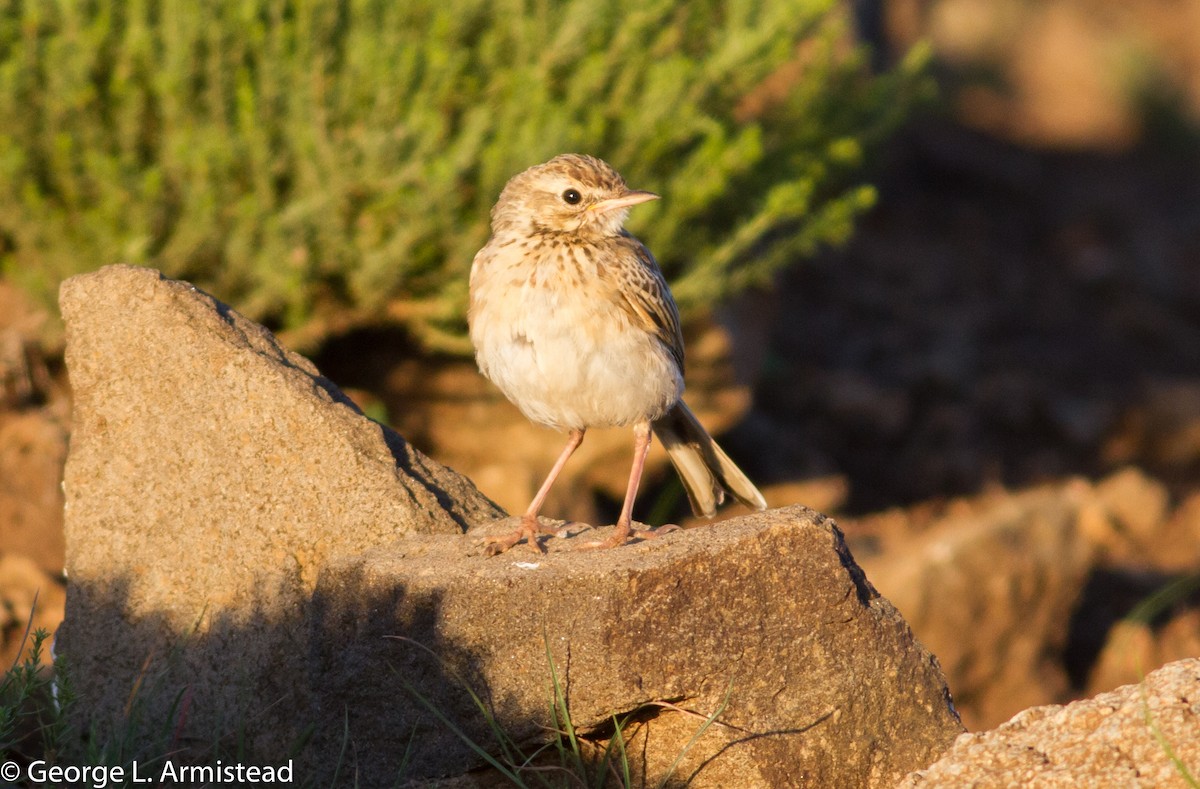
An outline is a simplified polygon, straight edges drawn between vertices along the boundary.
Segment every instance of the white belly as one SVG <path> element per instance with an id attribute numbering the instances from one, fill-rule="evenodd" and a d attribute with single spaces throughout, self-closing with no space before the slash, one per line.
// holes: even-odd
<path id="1" fill-rule="evenodd" d="M 617 426 L 661 417 L 683 394 L 683 377 L 668 349 L 657 339 L 638 328 L 609 300 L 578 291 L 574 296 L 561 290 L 509 284 L 501 299 L 487 293 L 472 320 L 472 335 L 480 368 L 531 421 L 559 429 Z"/>

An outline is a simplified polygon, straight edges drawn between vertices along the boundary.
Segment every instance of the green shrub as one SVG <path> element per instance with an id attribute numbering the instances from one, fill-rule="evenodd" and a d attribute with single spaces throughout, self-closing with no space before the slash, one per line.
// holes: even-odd
<path id="1" fill-rule="evenodd" d="M 606 157 L 637 187 L 657 191 L 667 199 L 636 210 L 630 228 L 648 242 L 671 278 L 684 314 L 767 278 L 773 270 L 820 245 L 844 239 L 874 193 L 855 179 L 866 149 L 894 127 L 924 85 L 916 56 L 890 75 L 871 76 L 862 53 L 850 47 L 837 0 L 542 2 L 474 0 L 349 0 L 303 3 L 286 0 L 0 0 L 0 258 L 3 274 L 49 302 L 62 278 L 118 261 L 152 266 L 196 284 L 306 346 L 343 327 L 388 318 L 406 323 L 429 347 L 462 348 L 467 270 L 487 235 L 488 211 L 508 176 L 568 149 Z"/>

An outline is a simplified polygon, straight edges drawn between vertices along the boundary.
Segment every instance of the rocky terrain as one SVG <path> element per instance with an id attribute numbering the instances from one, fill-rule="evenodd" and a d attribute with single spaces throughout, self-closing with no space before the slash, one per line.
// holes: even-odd
<path id="1" fill-rule="evenodd" d="M 368 786 L 388 785 L 393 777 L 438 779 L 483 763 L 453 730 L 484 742 L 489 727 L 466 691 L 482 695 L 501 729 L 516 742 L 544 740 L 547 681 L 558 676 L 574 727 L 597 733 L 617 716 L 638 715 L 639 731 L 630 738 L 643 780 L 653 783 L 683 769 L 696 786 L 887 785 L 938 756 L 962 729 L 937 662 L 861 572 L 832 521 L 804 507 L 784 508 L 612 551 L 578 550 L 590 536 L 554 539 L 549 556 L 525 550 L 488 558 L 479 535 L 512 524 L 464 478 L 421 454 L 396 434 L 365 417 L 306 360 L 281 348 L 270 334 L 210 297 L 148 269 L 118 266 L 68 280 L 61 295 L 74 400 L 71 452 L 65 470 L 68 601 L 56 647 L 72 661 L 82 729 L 110 737 L 129 724 L 131 687 L 138 686 L 139 719 L 169 719 L 182 691 L 192 700 L 176 728 L 177 743 L 207 744 L 249 721 L 242 745 L 265 764 L 283 763 L 298 741 L 311 738 L 298 757 L 300 773 L 327 784 L 348 740 L 355 745 L 349 768 Z M 713 732 L 691 749 L 692 717 L 671 710 L 718 716 Z"/>
<path id="2" fill-rule="evenodd" d="M 1200 561 L 1195 500 L 1173 508 L 1166 488 L 1131 469 L 1092 484 L 1083 479 L 846 520 L 849 540 L 832 521 L 806 507 L 784 507 L 598 554 L 576 549 L 581 527 L 566 525 L 546 556 L 521 551 L 487 559 L 479 535 L 512 525 L 467 479 L 427 458 L 397 434 L 370 420 L 307 360 L 282 348 L 270 333 L 203 293 L 144 268 L 113 267 L 66 282 L 61 293 L 74 406 L 64 484 L 70 594 L 56 649 L 71 657 L 81 727 L 105 738 L 132 725 L 130 687 L 138 687 L 136 720 L 174 719 L 181 692 L 188 706 L 174 725 L 173 752 L 184 755 L 233 735 L 263 762 L 281 763 L 301 739 L 300 770 L 323 778 L 353 741 L 352 769 L 369 785 L 384 785 L 396 774 L 435 783 L 483 762 L 461 737 L 484 742 L 495 725 L 517 744 L 545 740 L 547 687 L 592 748 L 601 753 L 616 714 L 639 784 L 685 774 L 691 786 L 952 785 L 957 780 L 1109 781 L 1124 774 L 1181 776 L 1194 747 L 1196 660 L 1172 662 L 1137 688 L 1129 687 L 1057 710 L 1033 705 L 1078 695 L 1077 684 L 1138 680 L 1154 662 L 1183 658 L 1196 645 L 1187 589 L 1118 626 L 1088 609 L 1088 587 L 1131 566 L 1187 569 Z M 456 785 L 491 785 L 486 772 L 459 776 Z M 1018 712 L 996 731 L 958 737 L 964 727 L 986 729 Z M 480 693 L 492 716 L 489 724 L 476 705 Z"/>
<path id="3" fill-rule="evenodd" d="M 548 649 L 533 613 L 580 640 L 576 651 L 548 651 L 565 671 L 590 639 L 613 643 L 603 619 L 636 614 L 650 662 L 570 670 L 581 691 L 575 709 L 603 745 L 603 714 L 689 699 L 688 711 L 647 715 L 636 741 L 648 777 L 721 701 L 725 690 L 691 654 L 734 652 L 753 667 L 720 732 L 684 766 L 713 786 L 734 773 L 783 786 L 764 764 L 806 765 L 795 784 L 950 786 L 1122 784 L 1139 770 L 1145 786 L 1185 785 L 1168 751 L 1195 775 L 1200 607 L 1200 201 L 1196 38 L 1182 35 L 1200 4 L 1155 2 L 1111 9 L 1103 25 L 1084 0 L 1038 3 L 884 2 L 878 22 L 895 46 L 930 36 L 947 89 L 945 114 L 912 125 L 877 166 L 881 200 L 849 244 L 789 270 L 770 292 L 748 294 L 689 331 L 689 402 L 782 511 L 702 528 L 607 559 L 602 580 L 553 550 L 543 569 L 554 594 L 532 603 L 528 570 L 472 556 L 467 526 L 523 504 L 560 447 L 558 437 L 531 427 L 462 360 L 424 358 L 386 329 L 335 339 L 311 363 L 289 353 L 258 328 L 173 290 L 117 288 L 126 319 L 78 333 L 74 364 L 40 344 L 40 315 L 0 281 L 0 658 L 15 659 L 28 621 L 54 630 L 64 614 L 63 466 L 72 450 L 73 556 L 74 621 L 63 642 L 95 645 L 95 714 L 114 712 L 145 657 L 136 650 L 200 624 L 203 644 L 186 670 L 223 683 L 230 645 L 258 644 L 240 658 L 272 669 L 238 675 L 237 693 L 212 692 L 209 722 L 244 711 L 244 699 L 292 699 L 256 721 L 282 739 L 294 720 L 352 697 L 366 711 L 396 698 L 357 699 L 353 681 L 322 688 L 313 671 L 344 677 L 400 659 L 466 722 L 472 711 L 436 662 L 379 642 L 403 630 L 440 643 L 453 669 L 507 694 L 501 708 L 516 733 L 535 738 Z M 628 435 L 621 431 L 588 439 L 544 511 L 566 518 L 609 523 L 627 471 Z M 689 623 L 710 640 L 651 642 L 653 605 L 620 611 L 614 601 L 650 593 L 690 613 L 692 577 L 723 578 L 723 591 L 758 584 L 759 609 L 741 595 L 726 613 L 704 606 Z M 638 509 L 643 520 L 695 523 L 659 455 Z M 1131 94 L 1109 68 L 1126 52 L 1157 52 L 1163 90 Z M 490 643 L 465 601 L 473 583 L 518 602 L 483 623 L 522 636 Z M 798 732 L 812 725 L 816 743 L 863 743 L 838 773 Z M 457 745 L 410 704 L 388 723 L 419 726 L 448 754 Z M 733 745 L 757 727 L 793 730 L 774 745 Z M 402 440 L 365 422 L 338 389 L 397 428 Z M 209 406 L 172 412 L 169 393 L 186 389 Z M 104 314 L 103 290 L 75 294 L 75 306 Z M 152 371 L 122 355 L 157 340 Z M 364 743 L 387 744 L 366 716 L 353 722 Z M 207 618 L 183 605 L 198 587 L 214 605 Z M 841 711 L 848 681 L 870 705 Z M 88 435 L 72 434 L 72 406 L 88 414 Z M 946 687 L 968 735 L 937 702 Z M 198 344 L 208 349 L 199 361 L 165 353 Z M 436 584 L 421 572 L 423 559 L 448 568 Z M 131 320 L 138 299 L 159 324 Z M 516 667 L 503 661 L 505 648 L 533 659 Z M 604 605 L 572 596 L 591 584 Z M 159 332 L 176 307 L 189 317 Z M 797 676 L 826 695 L 802 695 Z M 380 620 L 351 604 L 368 598 Z M 812 599 L 779 594 L 790 583 Z M 235 524 L 256 523 L 250 542 Z M 184 369 L 169 385 L 155 376 Z M 130 631 L 126 646 L 104 640 Z"/>

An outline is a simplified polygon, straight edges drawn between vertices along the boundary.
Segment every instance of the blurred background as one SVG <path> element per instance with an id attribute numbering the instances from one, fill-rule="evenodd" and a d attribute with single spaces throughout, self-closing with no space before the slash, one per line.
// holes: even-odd
<path id="1" fill-rule="evenodd" d="M 351 394 L 369 416 L 392 425 L 422 451 L 463 472 L 506 509 L 522 510 L 561 448 L 563 437 L 531 425 L 476 373 L 465 336 L 466 276 L 498 192 L 511 174 L 563 151 L 595 153 L 663 200 L 636 209 L 628 226 L 657 254 L 682 308 L 688 339 L 688 401 L 775 505 L 802 503 L 836 516 L 871 579 L 941 660 L 968 728 L 992 727 L 1030 704 L 1060 702 L 1112 688 L 1177 657 L 1200 655 L 1200 41 L 1200 0 L 759 0 L 755 2 L 284 2 L 210 2 L 0 2 L 0 616 L 5 660 L 15 657 L 28 619 L 52 629 L 63 616 L 62 468 L 70 436 L 70 392 L 54 295 L 63 278 L 116 262 L 150 266 L 192 282 L 272 329 Z M 625 486 L 632 436 L 621 430 L 591 432 L 545 508 L 547 515 L 610 522 Z M 636 513 L 642 521 L 691 523 L 682 490 L 657 453 Z"/>

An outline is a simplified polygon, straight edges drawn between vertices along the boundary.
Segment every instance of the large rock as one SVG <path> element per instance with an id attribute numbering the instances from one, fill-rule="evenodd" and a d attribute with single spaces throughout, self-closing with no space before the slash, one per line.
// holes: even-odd
<path id="1" fill-rule="evenodd" d="M 426 458 L 389 430 L 365 418 L 309 361 L 282 348 L 268 331 L 185 283 L 168 280 L 154 270 L 116 265 L 63 283 L 59 300 L 67 331 L 66 361 L 74 394 L 73 426 L 65 475 L 68 594 L 66 620 L 57 635 L 57 650 L 70 656 L 88 714 L 103 727 L 124 716 L 136 677 L 155 677 L 163 692 L 157 698 L 141 680 L 147 717 L 163 712 L 183 686 L 193 688 L 188 731 L 207 738 L 213 727 L 244 721 L 254 707 L 253 733 L 262 752 L 278 751 L 297 738 L 305 722 L 294 717 L 312 689 L 295 679 L 307 670 L 305 610 L 322 567 L 334 557 L 357 554 L 415 533 L 461 534 L 470 522 L 496 517 L 500 512 L 464 478 Z M 187 647 L 173 651 L 176 639 L 188 634 Z"/>
<path id="2" fill-rule="evenodd" d="M 490 741 L 488 730 L 463 684 L 488 700 L 502 728 L 518 740 L 544 737 L 553 669 L 563 683 L 576 727 L 595 730 L 634 710 L 652 719 L 633 746 L 650 783 L 657 784 L 704 719 L 727 702 L 717 724 L 686 756 L 675 773 L 697 787 L 887 786 L 909 765 L 935 758 L 961 729 L 935 660 L 916 641 L 896 611 L 864 578 L 832 522 L 803 507 L 790 507 L 686 531 L 625 548 L 595 553 L 563 550 L 563 540 L 543 559 L 520 552 L 489 561 L 471 555 L 469 540 L 414 539 L 330 565 L 317 589 L 317 672 L 330 680 L 322 687 L 322 717 L 347 718 L 357 751 L 383 757 L 361 773 L 374 783 L 394 774 L 409 736 L 416 737 L 408 768 L 418 775 L 436 775 L 471 759 L 469 748 L 420 706 L 402 703 L 398 685 L 411 684 L 477 742 Z M 681 720 L 652 705 L 669 699 L 698 714 Z"/>
<path id="3" fill-rule="evenodd" d="M 882 527 L 869 543 L 876 550 L 862 552 L 862 564 L 874 584 L 893 602 L 911 624 L 918 637 L 938 655 L 968 729 L 990 728 L 1030 705 L 1069 699 L 1070 685 L 1062 663 L 1070 623 L 1097 552 L 1080 533 L 1081 506 L 1091 498 L 1090 486 L 1080 482 L 1011 494 L 987 496 L 937 518 L 918 531 L 902 523 Z"/>
<path id="4" fill-rule="evenodd" d="M 1196 785 L 1183 777 L 1188 769 L 1194 777 L 1200 763 L 1200 659 L 1193 658 L 1172 663 L 1148 675 L 1145 681 L 1067 705 L 1030 708 L 993 731 L 960 736 L 952 749 L 931 766 L 906 777 L 897 789 L 957 789 L 961 787 L 1035 787 L 1073 789 L 1080 787 L 1141 787 L 1163 789 Z"/>
<path id="5" fill-rule="evenodd" d="M 961 730 L 936 662 L 857 568 L 833 523 L 804 508 L 779 510 L 610 551 L 567 551 L 581 540 L 554 540 L 546 557 L 522 549 L 485 559 L 468 525 L 484 526 L 500 513 L 465 480 L 418 454 L 397 435 L 361 416 L 307 361 L 280 348 L 271 335 L 204 294 L 147 270 L 117 267 L 67 281 L 61 294 L 76 412 L 66 479 L 69 594 L 58 647 L 71 660 L 81 704 L 103 740 L 135 715 L 171 738 L 143 759 L 195 742 L 206 759 L 220 735 L 232 736 L 256 764 L 276 764 L 311 734 L 297 761 L 297 779 L 331 785 L 335 769 L 368 787 L 464 771 L 480 760 L 424 703 L 486 745 L 489 731 L 465 690 L 479 692 L 504 730 L 517 741 L 545 739 L 553 673 L 561 679 L 575 724 L 602 739 L 612 715 L 638 711 L 639 725 L 629 732 L 635 768 L 648 781 L 664 775 L 700 724 L 695 717 L 660 705 L 720 716 L 674 774 L 694 776 L 693 786 L 884 786 L 937 757 Z"/>

